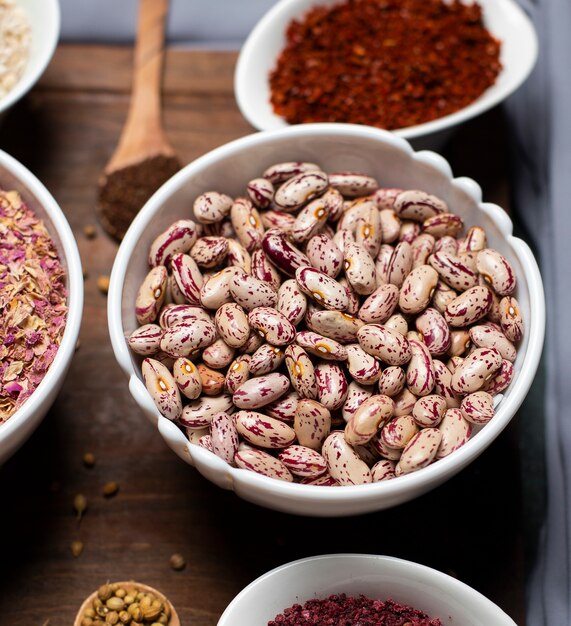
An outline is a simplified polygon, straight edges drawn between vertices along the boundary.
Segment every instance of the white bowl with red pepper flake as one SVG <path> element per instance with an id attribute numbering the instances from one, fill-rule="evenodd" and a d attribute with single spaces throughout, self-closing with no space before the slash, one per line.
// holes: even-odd
<path id="1" fill-rule="evenodd" d="M 311 557 L 288 563 L 269 571 L 252 582 L 235 597 L 220 618 L 217 626 L 235 626 L 266 625 L 293 605 L 304 605 L 307 601 L 320 600 L 341 594 L 354 598 L 361 596 L 384 602 L 389 600 L 399 605 L 394 612 L 398 616 L 390 622 L 392 610 L 382 624 L 430 624 L 432 620 L 439 620 L 443 626 L 515 626 L 515 622 L 498 606 L 474 589 L 454 578 L 439 571 L 420 564 L 392 557 L 364 554 L 330 554 Z M 292 612 L 294 617 L 275 622 L 286 625 L 300 623 L 338 623 L 300 619 L 297 623 L 294 615 L 300 615 L 299 609 Z M 428 616 L 424 618 L 402 612 L 402 604 Z M 363 624 L 381 623 L 370 619 L 364 611 Z M 330 603 L 334 609 L 339 601 Z M 348 603 L 341 601 L 342 607 Z"/>
<path id="2" fill-rule="evenodd" d="M 72 231 L 58 204 L 39 180 L 14 158 L 0 150 L 0 280 L 2 284 L 0 291 L 0 433 L 0 464 L 7 460 L 33 432 L 49 410 L 63 382 L 75 350 L 83 308 L 83 281 L 80 257 Z"/>
<path id="3" fill-rule="evenodd" d="M 411 499 L 437 486 L 458 472 L 484 451 L 507 425 L 517 410 L 529 389 L 537 368 L 542 348 L 545 322 L 541 278 L 533 255 L 526 244 L 512 235 L 512 222 L 499 206 L 481 202 L 481 190 L 472 179 L 454 178 L 447 162 L 437 154 L 429 152 L 414 152 L 408 143 L 388 132 L 364 126 L 333 124 L 317 124 L 291 127 L 277 131 L 265 132 L 240 139 L 215 150 L 187 166 L 163 186 L 149 201 L 136 218 L 122 243 L 113 268 L 109 293 L 108 314 L 111 339 L 117 360 L 129 379 L 129 390 L 145 414 L 157 427 L 162 437 L 178 456 L 196 467 L 202 474 L 222 488 L 232 489 L 241 497 L 267 507 L 298 514 L 328 516 L 348 515 L 383 509 Z M 413 189 L 437 196 L 462 218 L 465 228 L 480 226 L 485 229 L 489 247 L 508 258 L 517 281 L 516 295 L 525 328 L 523 336 L 518 343 L 517 355 L 512 352 L 513 365 L 502 358 L 512 382 L 506 390 L 505 383 L 494 398 L 495 415 L 489 415 L 484 426 L 467 426 L 460 418 L 458 408 L 450 410 L 466 430 L 460 441 L 438 447 L 438 461 L 427 466 L 410 464 L 404 462 L 403 442 L 398 443 L 400 460 L 398 464 L 390 458 L 393 453 L 380 446 L 373 451 L 373 458 L 360 449 L 362 476 L 344 474 L 336 465 L 331 453 L 326 460 L 330 483 L 344 485 L 340 487 L 326 487 L 320 479 L 317 484 L 309 484 L 294 471 L 295 480 L 283 466 L 295 467 L 295 459 L 286 459 L 279 448 L 287 449 L 291 443 L 292 423 L 299 443 L 305 426 L 297 426 L 298 411 L 282 419 L 260 419 L 260 413 L 269 414 L 269 408 L 264 408 L 267 397 L 251 409 L 243 392 L 263 379 L 250 368 L 254 377 L 242 382 L 244 387 L 230 395 L 215 390 L 212 398 L 205 396 L 187 401 L 197 395 L 186 395 L 190 390 L 185 388 L 184 408 L 180 403 L 177 388 L 181 383 L 160 385 L 174 376 L 167 371 L 153 387 L 153 377 L 162 364 L 156 360 L 158 346 L 145 353 L 151 357 L 143 360 L 144 351 L 137 354 L 130 349 L 129 342 L 146 319 L 147 312 L 144 307 L 134 310 L 138 294 L 149 295 L 151 305 L 156 290 L 147 278 L 168 271 L 160 264 L 149 271 L 149 251 L 153 242 L 161 244 L 161 236 L 176 220 L 193 220 L 193 203 L 202 194 L 215 190 L 233 197 L 245 194 L 246 185 L 273 164 L 285 161 L 319 163 L 324 172 L 360 172 L 384 190 Z M 292 344 L 285 348 L 287 369 L 272 372 L 266 378 L 279 387 L 278 394 L 289 387 L 288 375 L 298 396 L 298 405 L 317 409 L 320 414 L 336 419 L 337 432 L 330 432 L 337 444 L 359 447 L 353 438 L 361 435 L 361 428 L 354 428 L 359 405 L 358 398 L 352 407 L 353 414 L 340 416 L 338 397 L 325 397 L 332 376 L 322 386 L 317 371 L 335 371 L 359 382 L 360 375 L 352 365 L 350 356 L 345 355 L 347 365 L 333 367 L 324 365 L 319 355 L 311 351 L 311 333 L 306 333 L 303 344 L 311 355 L 311 359 L 301 347 L 301 336 L 296 336 L 297 347 L 290 337 L 281 345 Z M 230 361 L 222 365 L 216 362 L 215 351 L 209 346 L 220 331 L 217 347 L 234 354 L 222 345 L 223 315 L 217 312 L 216 329 L 209 318 L 218 306 L 206 302 L 207 292 L 203 289 L 200 295 L 202 308 L 194 306 L 191 324 L 186 326 L 203 347 L 201 359 L 211 369 L 208 375 L 215 378 L 225 371 Z M 237 408 L 244 409 L 235 414 L 234 427 L 228 414 L 218 426 L 222 428 L 210 434 L 223 439 L 226 425 L 231 432 L 236 426 L 242 439 L 240 453 L 229 457 L 230 464 L 207 449 L 215 441 L 204 429 L 215 422 L 208 406 L 213 402 L 220 411 L 234 412 Z M 313 371 L 309 361 L 314 362 L 319 390 L 319 403 L 307 398 L 316 398 L 314 393 L 305 393 L 296 377 L 298 372 L 287 360 L 288 353 L 301 355 L 298 360 L 305 363 L 305 371 Z M 366 359 L 376 371 L 374 380 L 379 381 L 380 365 L 359 350 L 354 335 L 349 339 L 330 334 L 326 336 L 346 345 L 337 348 Z M 380 403 L 375 415 L 393 416 L 393 401 L 382 394 L 395 395 L 395 391 L 386 390 L 363 401 L 363 406 L 376 402 Z M 246 455 L 275 466 L 281 474 L 282 481 L 243 468 L 248 466 Z M 372 328 L 368 324 L 363 326 L 362 311 L 348 315 L 333 311 L 335 322 L 327 327 L 331 334 L 345 320 L 364 329 Z M 314 303 L 309 303 L 304 323 L 313 331 L 312 324 L 328 324 L 324 319 L 330 315 Z M 189 255 L 180 254 L 175 265 L 189 268 L 191 254 L 197 259 L 207 252 L 211 253 L 214 247 L 207 249 L 205 238 Z M 391 479 L 378 481 L 380 476 L 373 477 L 365 465 L 374 466 L 374 455 L 382 456 Z M 178 331 L 166 331 L 172 324 L 161 327 L 157 324 L 151 327 L 161 339 L 161 349 L 165 350 Z M 275 231 L 270 228 L 263 234 L 262 247 L 269 256 L 267 245 L 270 239 L 279 246 L 288 239 L 275 236 Z M 263 306 L 256 304 L 247 317 L 253 329 L 257 328 L 259 313 L 266 313 Z M 238 280 L 232 293 L 236 300 L 242 285 L 251 282 L 244 272 Z M 258 279 L 255 298 L 265 298 L 271 287 L 262 285 Z M 238 200 L 233 204 L 234 217 L 241 215 L 247 200 Z M 229 303 L 219 307 L 226 314 L 230 310 L 240 316 L 240 305 Z M 397 237 L 406 237 L 405 230 L 410 234 L 411 225 L 405 218 L 400 225 L 404 230 L 397 232 Z M 413 335 L 410 342 L 419 350 L 424 350 L 420 336 Z M 437 428 L 422 428 L 418 434 L 424 433 L 439 438 Z M 409 391 L 419 381 L 409 377 L 410 365 L 406 375 Z M 354 277 L 349 270 L 351 264 L 345 264 L 345 276 L 350 284 Z M 154 245 L 150 255 L 164 252 L 167 247 Z M 233 368 L 229 367 L 224 385 L 228 391 Z M 367 351 L 366 338 L 356 334 L 360 345 Z M 268 427 L 272 430 L 265 443 L 262 431 Z M 270 218 L 269 212 L 261 211 L 262 223 Z M 294 272 L 301 289 L 305 278 Z M 388 359 L 383 355 L 384 371 L 390 370 Z M 265 332 L 268 343 L 272 343 L 268 329 L 259 328 Z M 188 370 L 193 372 L 201 367 L 196 358 L 197 368 L 188 365 Z M 138 338 L 146 342 L 150 337 L 143 332 Z M 269 451 L 250 451 L 265 445 Z M 178 404 L 169 404 L 169 397 L 176 397 Z M 262 366 L 268 365 L 272 357 L 268 351 L 267 363 L 262 362 Z M 467 341 L 461 347 L 464 352 L 469 349 Z M 272 417 L 280 416 L 274 405 Z M 412 410 L 403 410 L 400 415 L 409 415 Z M 287 274 L 286 265 L 277 266 Z M 229 271 L 223 269 L 216 280 Z M 323 445 L 324 450 L 328 440 L 327 431 Z M 394 413 L 396 417 L 397 397 L 395 396 Z M 240 235 L 239 222 L 233 222 Z M 428 392 L 419 390 L 417 395 L 422 396 Z M 203 378 L 202 384 L 206 390 L 207 380 Z M 196 435 L 206 435 L 205 439 L 197 439 Z M 417 235 L 421 228 L 412 226 Z M 147 386 L 141 372 L 142 365 L 146 379 Z M 163 314 L 169 316 L 173 306 Z M 300 423 L 306 413 L 300 412 Z M 408 434 L 418 432 L 415 426 Z M 234 241 L 230 230 L 227 237 Z M 315 179 L 325 176 L 322 171 Z M 200 444 L 190 443 L 189 437 Z M 400 396 L 408 390 L 401 388 Z M 374 429 L 379 428 L 379 422 L 375 422 Z M 323 412 L 323 406 L 332 410 Z M 345 444 L 342 437 L 345 426 Z M 159 399 L 160 411 L 155 403 Z M 331 185 L 335 178 L 330 174 Z M 441 432 L 447 429 L 442 423 Z M 149 288 L 140 290 L 142 284 Z M 497 380 L 495 374 L 489 381 Z M 302 209 L 298 215 L 306 215 Z M 343 374 L 345 366 L 349 374 Z M 204 284 L 209 285 L 212 278 Z"/>
<path id="4" fill-rule="evenodd" d="M 400 56 L 396 56 L 394 71 L 386 56 L 376 57 L 382 36 L 371 36 L 386 19 L 361 15 L 362 36 L 343 32 L 344 22 L 340 17 L 339 33 L 323 34 L 327 25 L 322 18 L 313 17 L 315 30 L 306 35 L 296 33 L 296 45 L 306 48 L 305 40 L 315 42 L 308 58 L 299 60 L 280 72 L 289 82 L 289 89 L 279 90 L 290 112 L 296 101 L 298 108 L 305 106 L 309 110 L 292 119 L 309 119 L 313 122 L 351 122 L 377 125 L 367 111 L 388 108 L 396 95 L 405 103 L 414 89 L 432 90 L 435 86 L 446 85 L 450 91 L 466 84 L 467 78 L 458 76 L 457 85 L 454 76 L 440 77 L 433 75 L 442 68 L 441 57 L 447 58 L 446 68 L 456 61 L 460 64 L 463 49 L 442 51 L 451 39 L 435 40 L 438 45 L 432 52 L 429 43 L 417 55 L 417 59 L 402 61 Z M 420 114 L 438 106 L 438 96 L 431 99 L 432 104 L 422 95 L 414 95 L 404 110 L 408 110 L 424 100 L 425 109 L 420 108 L 419 115 L 401 125 L 395 116 L 395 125 L 377 124 L 408 140 L 425 138 L 421 145 L 432 147 L 439 144 L 452 128 L 488 110 L 503 101 L 524 82 L 534 67 L 538 52 L 537 36 L 530 20 L 515 0 L 479 0 L 484 27 L 501 43 L 500 60 L 502 67 L 494 83 L 470 103 L 448 113 Z M 343 4 L 343 0 L 280 0 L 259 20 L 242 47 L 235 69 L 234 86 L 237 103 L 244 117 L 258 130 L 272 130 L 287 126 L 288 122 L 274 110 L 271 100 L 270 74 L 276 69 L 278 59 L 287 42 L 287 29 L 292 20 L 302 21 L 305 14 L 316 7 L 330 7 Z M 414 6 L 408 3 L 400 14 L 402 3 L 397 3 L 397 12 L 402 16 L 404 33 L 398 33 L 394 40 L 403 41 L 407 52 L 419 44 L 408 41 L 416 34 L 423 33 L 416 42 L 432 42 L 434 35 L 434 24 L 423 28 Z M 363 97 L 370 106 L 362 111 L 362 118 L 355 119 L 355 102 L 360 97 L 351 91 L 363 89 Z M 342 50 L 345 71 L 329 69 L 334 63 L 330 51 L 330 42 L 332 51 Z M 469 61 L 474 53 L 472 35 L 467 36 L 465 46 L 465 58 Z M 320 66 L 322 79 L 316 78 L 315 84 L 307 82 L 305 76 L 311 76 L 312 66 Z M 361 67 L 379 68 L 370 80 L 367 73 L 361 76 Z M 374 100 L 374 94 L 382 93 L 383 85 L 391 80 L 386 102 L 381 94 Z M 488 67 L 483 60 L 473 75 L 481 75 Z M 417 8 L 429 7 L 432 11 L 435 4 L 418 2 Z M 353 59 L 351 50 L 358 47 L 359 59 Z M 377 5 L 381 13 L 391 2 Z M 360 45 L 366 37 L 370 52 Z M 396 44 L 387 41 L 388 47 L 379 50 L 386 51 Z M 339 111 L 330 106 L 333 101 L 338 104 Z M 436 62 L 428 60 L 429 52 Z M 427 62 L 431 69 L 420 66 Z M 422 76 L 429 76 L 430 80 L 424 81 Z"/>

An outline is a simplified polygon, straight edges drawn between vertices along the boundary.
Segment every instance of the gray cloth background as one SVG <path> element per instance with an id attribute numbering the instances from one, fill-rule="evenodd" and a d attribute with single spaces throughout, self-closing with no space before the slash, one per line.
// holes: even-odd
<path id="1" fill-rule="evenodd" d="M 202 47 L 237 48 L 261 16 L 274 4 L 276 0 L 175 0 L 171 0 L 167 29 L 168 43 Z M 60 0 L 62 12 L 62 40 L 67 41 L 111 42 L 122 43 L 132 40 L 136 22 L 137 0 Z"/>
<path id="2" fill-rule="evenodd" d="M 537 250 L 545 287 L 547 307 L 547 330 L 544 354 L 545 374 L 545 393 L 537 415 L 533 416 L 540 424 L 544 422 L 547 493 L 547 509 L 538 544 L 528 590 L 528 626 L 569 626 L 571 622 L 569 563 L 571 548 L 569 539 L 571 506 L 571 384 L 568 367 L 571 342 L 567 324 L 571 309 L 571 137 L 571 74 L 569 68 L 571 60 L 571 0 L 519 0 L 534 22 L 540 38 L 540 55 L 538 64 L 530 79 L 506 105 L 512 127 L 515 203 L 518 215 Z"/>

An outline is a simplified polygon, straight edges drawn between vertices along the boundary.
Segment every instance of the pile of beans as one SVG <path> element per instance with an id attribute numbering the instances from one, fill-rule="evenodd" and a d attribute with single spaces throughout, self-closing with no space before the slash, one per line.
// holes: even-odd
<path id="1" fill-rule="evenodd" d="M 517 343 L 523 336 L 523 323 L 515 297 L 516 277 L 506 257 L 488 247 L 484 229 L 474 225 L 463 235 L 464 223 L 442 200 L 423 191 L 381 188 L 369 174 L 343 172 L 326 174 L 314 163 L 292 162 L 273 165 L 246 186 L 244 197 L 234 198 L 212 190 L 202 194 L 194 201 L 194 220 L 178 220 L 156 238 L 149 249 L 149 271 L 137 294 L 136 316 L 140 326 L 127 339 L 132 350 L 145 357 L 141 365 L 145 384 L 161 414 L 185 429 L 191 441 L 211 451 L 232 465 L 282 480 L 317 485 L 353 485 L 388 479 L 420 469 L 452 453 L 470 438 L 474 425 L 485 425 L 494 415 L 494 396 L 505 390 L 512 378 Z"/>

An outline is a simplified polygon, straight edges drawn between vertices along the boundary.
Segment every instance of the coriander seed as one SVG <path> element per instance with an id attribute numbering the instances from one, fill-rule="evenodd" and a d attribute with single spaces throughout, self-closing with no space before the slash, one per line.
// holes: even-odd
<path id="1" fill-rule="evenodd" d="M 106 295 L 108 292 L 110 281 L 110 279 L 108 275 L 99 275 L 96 282 L 98 290 L 103 294 Z"/>
<path id="2" fill-rule="evenodd" d="M 86 224 L 83 229 L 83 232 L 86 238 L 91 239 L 95 238 L 97 235 L 97 231 L 94 225 L 92 224 Z"/>
<path id="3" fill-rule="evenodd" d="M 86 497 L 82 494 L 77 494 L 74 498 L 73 505 L 77 515 L 78 522 L 82 520 L 83 515 L 87 508 L 87 501 Z"/>
<path id="4" fill-rule="evenodd" d="M 113 595 L 113 591 L 110 584 L 103 584 L 98 590 L 97 594 L 99 599 L 104 602 L 108 600 Z"/>
<path id="5" fill-rule="evenodd" d="M 176 571 L 180 571 L 184 569 L 186 565 L 186 560 L 182 555 L 178 553 L 174 553 L 169 559 L 169 563 L 171 568 Z"/>
<path id="6" fill-rule="evenodd" d="M 83 551 L 84 545 L 81 541 L 73 541 L 70 546 L 71 552 L 74 558 L 76 558 L 80 556 Z"/>
<path id="7" fill-rule="evenodd" d="M 96 462 L 96 458 L 94 454 L 90 452 L 86 452 L 83 456 L 83 462 L 85 466 L 85 467 L 90 468 L 94 467 Z"/>
<path id="8" fill-rule="evenodd" d="M 106 497 L 111 497 L 115 495 L 119 490 L 119 484 L 113 481 L 109 482 L 105 483 L 103 487 L 103 495 Z"/>

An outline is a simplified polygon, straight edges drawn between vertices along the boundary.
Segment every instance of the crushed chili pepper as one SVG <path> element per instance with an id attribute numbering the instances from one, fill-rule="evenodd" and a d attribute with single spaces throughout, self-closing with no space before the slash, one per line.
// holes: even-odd
<path id="1" fill-rule="evenodd" d="M 466 4 L 458 0 L 347 0 L 334 6 L 313 8 L 299 20 L 293 20 L 288 26 L 285 46 L 270 77 L 271 101 L 275 112 L 291 123 L 326 122 L 348 122 L 394 129 L 416 125 L 450 114 L 470 104 L 494 83 L 502 67 L 499 57 L 501 44 L 483 26 L 481 6 L 476 3 Z"/>
<path id="2" fill-rule="evenodd" d="M 60 260 L 54 243 L 43 223 L 23 201 L 16 191 L 0 191 L 0 425 L 16 412 L 40 383 L 56 355 L 64 330 L 67 311 L 67 292 L 65 284 L 65 272 Z"/>
<path id="3" fill-rule="evenodd" d="M 424 613 L 416 609 L 389 600 L 383 601 L 370 599 L 365 596 L 351 597 L 344 594 L 334 594 L 325 599 L 316 599 L 307 601 L 304 605 L 296 604 L 284 610 L 283 614 L 278 615 L 272 621 L 268 622 L 268 626 L 442 626 L 440 619 L 431 619 Z"/>

